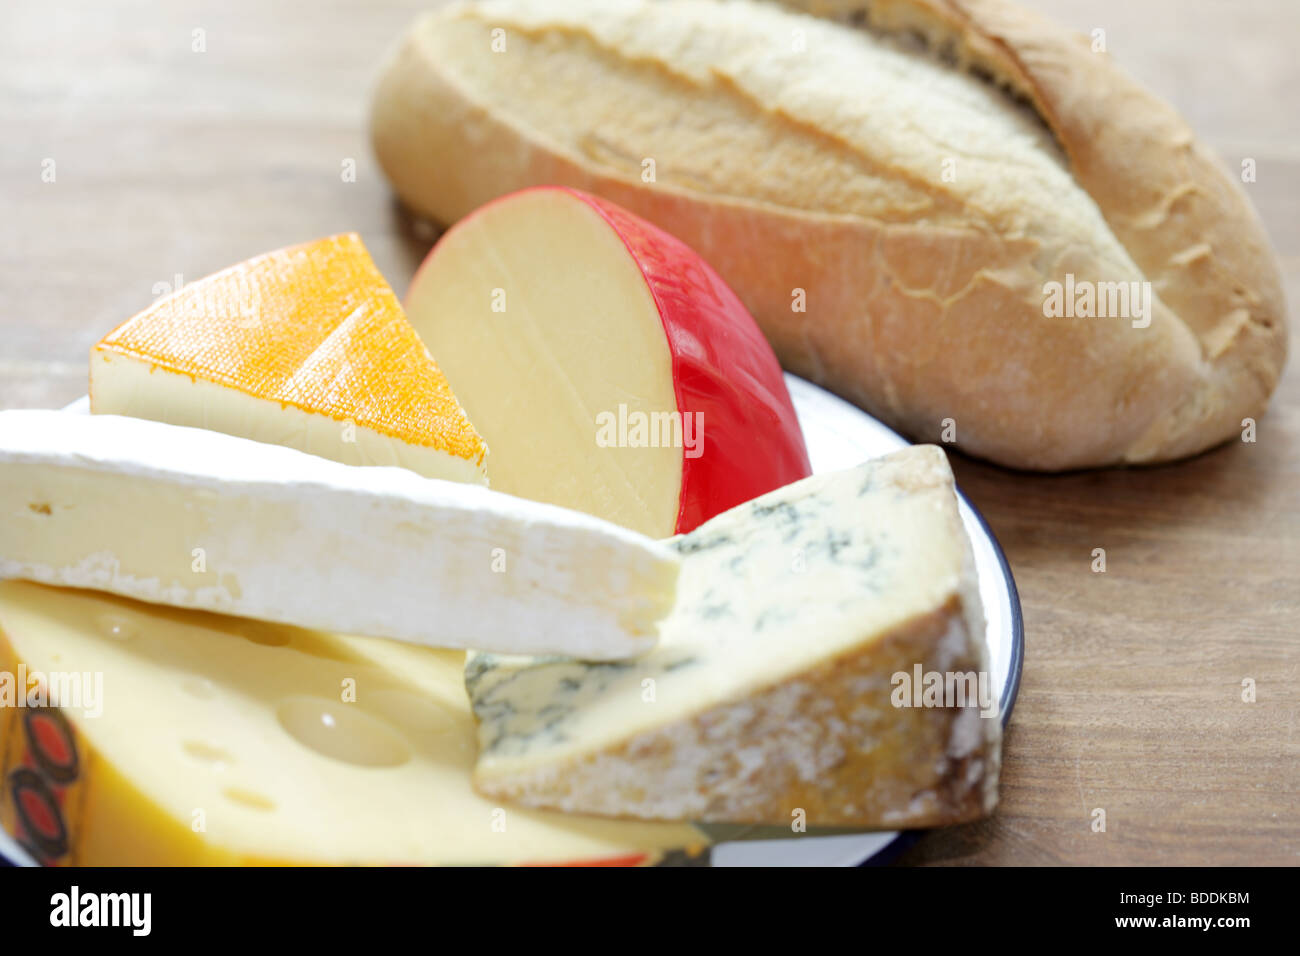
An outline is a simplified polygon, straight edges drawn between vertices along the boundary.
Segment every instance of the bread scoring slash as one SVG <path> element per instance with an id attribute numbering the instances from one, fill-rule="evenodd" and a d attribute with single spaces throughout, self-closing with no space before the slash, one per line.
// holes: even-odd
<path id="1" fill-rule="evenodd" d="M 1175 460 L 1229 439 L 1264 410 L 1286 358 L 1285 307 L 1275 260 L 1246 194 L 1173 110 L 1081 39 L 1004 0 L 805 0 L 787 3 L 625 0 L 491 0 L 446 8 L 419 19 L 385 68 L 373 105 L 372 136 L 381 164 L 403 200 L 424 215 L 450 223 L 496 196 L 530 185 L 554 182 L 603 195 L 679 237 L 709 261 L 749 307 L 786 368 L 832 389 L 916 438 L 934 440 L 951 419 L 961 449 L 1010 466 L 1047 470 Z M 1053 288 L 1092 289 L 1094 308 L 1055 309 Z"/>

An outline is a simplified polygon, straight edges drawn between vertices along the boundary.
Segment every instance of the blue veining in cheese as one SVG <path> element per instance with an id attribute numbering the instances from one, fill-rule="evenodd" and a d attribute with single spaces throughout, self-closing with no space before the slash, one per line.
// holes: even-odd
<path id="1" fill-rule="evenodd" d="M 923 445 L 835 474 L 815 476 L 736 508 L 670 543 L 683 558 L 676 604 L 661 626 L 660 645 L 638 660 L 611 663 L 474 654 L 467 659 L 466 684 L 480 728 L 476 785 L 488 794 L 580 812 L 654 816 L 707 812 L 726 819 L 728 804 L 762 802 L 750 764 L 783 763 L 789 780 L 805 786 L 852 763 L 844 756 L 895 725 L 887 700 L 894 667 L 911 666 L 910 653 L 927 666 L 983 666 L 983 624 L 968 541 L 961 526 L 950 471 L 941 450 Z M 953 746 L 954 762 L 976 753 L 979 773 L 996 772 L 997 726 L 972 725 L 967 713 L 904 717 L 923 722 L 927 746 Z M 733 786 L 739 792 L 712 800 L 710 791 Z M 873 653 L 892 665 L 885 671 L 872 670 Z M 851 671 L 835 676 L 840 660 Z"/>

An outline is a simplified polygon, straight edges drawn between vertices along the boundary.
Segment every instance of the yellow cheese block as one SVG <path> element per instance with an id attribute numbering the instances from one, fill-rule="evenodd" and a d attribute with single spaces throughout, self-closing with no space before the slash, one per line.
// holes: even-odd
<path id="1" fill-rule="evenodd" d="M 117 327 L 94 348 L 91 358 L 90 394 L 92 411 L 202 428 L 289 447 L 352 465 L 398 465 L 427 476 L 486 484 L 485 445 L 454 396 L 447 381 L 405 317 L 402 307 L 356 234 L 343 234 L 262 255 L 186 286 Z"/>
<path id="2" fill-rule="evenodd" d="M 707 839 L 688 825 L 630 823 L 503 807 L 470 789 L 476 736 L 462 680 L 464 655 L 149 605 L 93 593 L 4 580 L 0 591 L 0 824 L 41 862 L 74 865 L 648 863 L 696 859 Z"/>

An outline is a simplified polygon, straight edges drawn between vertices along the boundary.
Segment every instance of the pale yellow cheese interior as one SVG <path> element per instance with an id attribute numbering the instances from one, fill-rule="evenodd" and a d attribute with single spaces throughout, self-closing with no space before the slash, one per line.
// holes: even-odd
<path id="1" fill-rule="evenodd" d="M 75 863 L 507 863 L 587 860 L 703 842 L 701 834 L 686 825 L 640 825 L 499 807 L 475 794 L 469 785 L 476 740 L 462 680 L 463 655 L 193 612 L 177 611 L 96 594 L 0 581 L 0 668 L 102 673 L 103 701 L 100 717 L 65 708 L 79 738 L 84 794 L 74 831 Z M 196 811 L 202 811 L 203 831 L 195 831 Z M 356 702 L 342 699 L 351 686 Z"/>
<path id="2" fill-rule="evenodd" d="M 481 484 L 487 484 L 481 462 L 452 455 L 440 448 L 409 442 L 358 424 L 262 398 L 166 368 L 162 365 L 117 352 L 95 351 L 91 357 L 92 403 L 95 413 L 121 415 L 216 431 L 267 443 L 277 444 L 351 465 L 403 467 L 427 477 Z"/>
<path id="3" fill-rule="evenodd" d="M 491 480 L 493 489 L 590 513 L 659 538 L 675 533 L 683 461 L 681 447 L 598 446 L 598 415 L 640 414 L 677 413 L 670 353 L 655 303 L 638 267 L 613 229 L 585 203 L 564 192 L 541 190 L 487 206 L 444 237 L 415 280 L 406 303 L 407 316 L 439 365 L 474 425 L 491 449 Z"/>

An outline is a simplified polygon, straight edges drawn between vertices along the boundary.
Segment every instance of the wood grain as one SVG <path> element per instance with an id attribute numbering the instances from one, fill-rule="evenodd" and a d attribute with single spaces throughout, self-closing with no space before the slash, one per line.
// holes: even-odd
<path id="1" fill-rule="evenodd" d="M 1254 444 L 1235 443 L 1179 465 L 1048 477 L 1015 473 L 957 457 L 958 479 L 999 536 L 1014 570 L 1024 605 L 1027 651 L 1021 694 L 1006 741 L 1001 807 L 989 822 L 927 834 L 899 860 L 906 863 L 1247 864 L 1300 862 L 1300 666 L 1300 379 L 1292 363 Z M 370 85 L 383 52 L 427 2 L 231 2 L 226 4 L 8 0 L 0 13 L 0 188 L 0 407 L 59 406 L 85 392 L 85 355 L 110 327 L 147 305 L 177 274 L 191 280 L 259 252 L 337 231 L 358 230 L 400 293 L 434 237 L 415 228 L 394 204 L 366 145 L 365 120 Z M 1108 48 L 1131 72 L 1172 100 L 1233 168 L 1251 156 L 1260 172 L 1249 190 L 1282 258 L 1291 303 L 1300 300 L 1300 114 L 1294 106 L 1300 71 L 1291 40 L 1300 32 L 1300 8 L 1288 0 L 1040 0 L 1035 4 L 1077 30 L 1105 29 Z M 1257 703 L 1241 702 L 1243 679 L 1257 682 Z M 1091 571 L 1095 548 L 1106 549 L 1106 573 Z M 1091 831 L 1096 808 L 1106 811 L 1106 832 Z M 45 161 L 54 160 L 55 182 L 41 179 Z M 341 175 L 347 160 L 356 161 L 355 182 Z"/>

